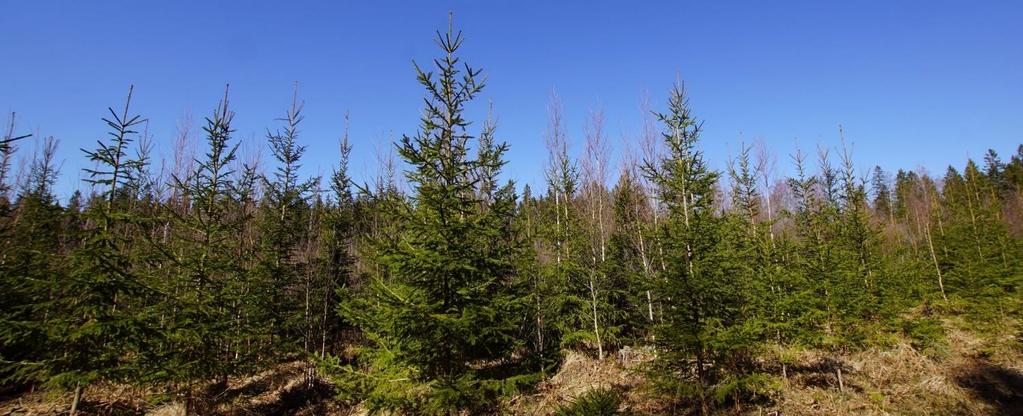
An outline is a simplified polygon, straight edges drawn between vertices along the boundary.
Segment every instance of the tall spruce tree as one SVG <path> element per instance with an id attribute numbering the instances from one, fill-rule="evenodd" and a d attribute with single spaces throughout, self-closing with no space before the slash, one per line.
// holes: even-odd
<path id="1" fill-rule="evenodd" d="M 473 157 L 469 151 L 473 136 L 466 131 L 470 124 L 464 117 L 465 106 L 484 89 L 479 70 L 461 64 L 457 52 L 464 38 L 452 28 L 436 39 L 444 54 L 435 61 L 437 75 L 416 65 L 417 77 L 427 92 L 420 130 L 415 136 L 403 136 L 397 149 L 409 168 L 405 175 L 413 189 L 410 204 L 393 206 L 390 215 L 400 229 L 400 241 L 380 241 L 379 254 L 375 259 L 388 273 L 375 275 L 363 294 L 341 305 L 344 317 L 358 324 L 371 344 L 361 352 L 362 370 L 367 372 L 359 382 L 370 409 L 392 408 L 415 413 L 452 414 L 462 409 L 478 412 L 490 404 L 508 380 L 493 368 L 510 357 L 516 338 L 520 305 L 510 286 L 515 275 L 513 240 L 510 227 L 515 201 L 510 186 L 481 195 L 482 185 L 495 182 L 507 145 L 494 145 L 488 157 Z M 480 203 L 484 197 L 492 203 Z"/>
<path id="2" fill-rule="evenodd" d="M 697 147 L 701 126 L 693 117 L 683 85 L 677 84 L 670 92 L 667 113 L 657 114 L 664 127 L 662 137 L 667 149 L 665 155 L 657 160 L 646 160 L 643 166 L 644 173 L 656 186 L 659 199 L 666 210 L 666 215 L 658 230 L 658 239 L 664 251 L 666 267 L 662 270 L 657 292 L 666 308 L 664 322 L 655 328 L 658 355 L 653 364 L 654 383 L 671 397 L 695 399 L 703 415 L 710 412 L 713 389 L 726 378 L 721 365 L 744 347 L 733 331 L 740 319 L 741 296 L 737 291 L 736 275 L 741 260 L 729 245 L 724 222 L 715 213 L 716 184 L 719 174 L 707 168 L 701 152 Z"/>
<path id="3" fill-rule="evenodd" d="M 297 100 L 297 88 L 291 104 L 282 120 L 285 124 L 283 131 L 266 132 L 272 155 L 278 164 L 272 177 L 263 177 L 265 198 L 259 214 L 260 236 L 260 260 L 256 271 L 261 282 L 261 290 L 268 294 L 265 300 L 263 321 L 269 323 L 271 342 L 275 349 L 288 352 L 309 344 L 309 335 L 303 330 L 306 326 L 303 300 L 308 300 L 309 293 L 302 288 L 310 264 L 296 255 L 300 245 L 307 236 L 307 223 L 310 212 L 309 198 L 318 185 L 319 178 L 301 180 L 299 176 L 301 160 L 306 148 L 298 143 L 299 125 L 302 121 L 302 104 Z"/>
<path id="4" fill-rule="evenodd" d="M 741 266 L 737 282 L 737 290 L 741 291 L 744 301 L 741 306 L 741 313 L 745 318 L 745 323 L 749 326 L 748 331 L 757 338 L 761 338 L 771 322 L 769 318 L 772 307 L 772 302 L 780 300 L 775 291 L 778 279 L 776 268 L 772 267 L 772 252 L 767 230 L 770 224 L 763 224 L 761 218 L 761 198 L 750 153 L 752 148 L 741 143 L 736 158 L 730 161 L 727 171 L 731 189 L 730 194 L 731 206 L 725 217 L 733 232 L 734 246 L 741 256 L 749 260 Z"/>
<path id="5" fill-rule="evenodd" d="M 835 213 L 821 184 L 821 177 L 812 175 L 807 172 L 806 154 L 797 148 L 796 153 L 792 157 L 796 175 L 788 179 L 788 184 L 794 199 L 794 207 L 788 214 L 793 222 L 794 234 L 791 266 L 800 273 L 813 295 L 811 301 L 801 312 L 804 322 L 813 323 L 814 327 L 807 327 L 798 333 L 803 341 L 811 345 L 821 345 L 822 333 L 829 336 L 833 334 L 834 308 L 834 262 L 832 255 L 831 227 L 835 222 L 834 217 Z"/>
<path id="6" fill-rule="evenodd" d="M 147 342 L 157 339 L 150 318 L 138 300 L 151 294 L 141 275 L 144 271 L 128 257 L 127 252 L 138 240 L 124 230 L 141 220 L 138 213 L 124 208 L 125 185 L 131 180 L 131 173 L 142 162 L 130 156 L 129 147 L 138 133 L 135 128 L 143 122 L 141 116 L 131 114 L 130 107 L 133 88 L 129 88 L 124 108 L 120 113 L 110 108 L 111 117 L 103 119 L 110 129 L 106 142 L 99 140 L 95 151 L 82 150 L 98 167 L 84 170 L 89 175 L 86 181 L 99 189 L 99 198 L 94 200 L 84 214 L 92 227 L 85 230 L 84 242 L 71 256 L 69 277 L 60 286 L 60 292 L 57 296 L 61 317 L 51 328 L 55 346 L 53 355 L 41 366 L 41 379 L 52 385 L 75 388 L 75 397 L 70 413 L 76 413 L 83 386 L 96 381 L 134 381 L 139 379 L 138 359 Z"/>
<path id="7" fill-rule="evenodd" d="M 253 301 L 244 295 L 248 281 L 237 252 L 238 237 L 248 216 L 238 214 L 239 189 L 233 178 L 238 143 L 232 143 L 231 123 L 234 115 L 229 109 L 228 94 L 226 88 L 224 96 L 203 127 L 207 149 L 203 157 L 194 161 L 195 169 L 185 177 L 173 177 L 173 186 L 178 195 L 189 202 L 188 210 L 181 214 L 172 209 L 164 210 L 172 216 L 173 234 L 168 246 L 160 250 L 171 257 L 167 261 L 174 272 L 162 290 L 169 295 L 162 304 L 163 328 L 167 342 L 156 366 L 167 380 L 178 385 L 186 397 L 187 411 L 194 411 L 192 399 L 196 385 L 211 380 L 218 380 L 225 388 L 228 376 L 237 374 L 255 359 L 242 346 L 251 340 L 250 328 L 237 313 L 244 303 Z"/>
<path id="8" fill-rule="evenodd" d="M 320 286 L 318 299 L 322 304 L 320 327 L 320 359 L 325 358 L 329 344 L 335 343 L 342 327 L 335 310 L 339 301 L 338 292 L 350 290 L 355 272 L 355 248 L 357 225 L 355 198 L 352 192 L 353 181 L 349 175 L 349 169 L 352 147 L 349 141 L 348 130 L 348 118 L 346 114 L 345 133 L 340 144 L 340 162 L 330 178 L 330 186 L 333 196 L 327 206 L 320 233 L 320 259 L 319 266 L 322 279 Z"/>
<path id="9" fill-rule="evenodd" d="M 877 245 L 880 235 L 870 220 L 868 199 L 864 181 L 856 176 L 850 149 L 844 145 L 844 138 L 841 158 L 840 181 L 841 217 L 838 234 L 843 259 L 841 268 L 845 278 L 842 284 L 843 292 L 840 297 L 843 301 L 846 317 L 854 320 L 873 318 L 879 312 L 880 304 L 879 292 L 882 286 L 877 283 L 882 277 L 883 271 L 879 265 L 880 255 Z M 863 333 L 856 335 L 862 337 Z"/>

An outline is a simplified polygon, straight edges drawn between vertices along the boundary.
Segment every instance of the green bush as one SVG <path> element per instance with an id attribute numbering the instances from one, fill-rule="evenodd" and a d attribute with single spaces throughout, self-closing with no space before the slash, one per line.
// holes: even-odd
<path id="1" fill-rule="evenodd" d="M 919 351 L 927 353 L 941 352 L 947 347 L 945 330 L 941 322 L 937 319 L 925 318 L 909 320 L 903 322 L 903 332 L 910 340 L 912 346 Z"/>
<path id="2" fill-rule="evenodd" d="M 618 391 L 608 388 L 596 388 L 588 391 L 570 403 L 559 407 L 556 411 L 556 416 L 589 416 L 612 415 L 627 415 L 628 413 L 619 412 L 618 409 L 622 401 L 622 396 Z"/>
<path id="3" fill-rule="evenodd" d="M 714 398 L 720 406 L 727 403 L 746 402 L 755 402 L 768 401 L 778 393 L 779 389 L 776 380 L 767 374 L 756 373 L 744 376 L 729 376 L 714 388 Z"/>

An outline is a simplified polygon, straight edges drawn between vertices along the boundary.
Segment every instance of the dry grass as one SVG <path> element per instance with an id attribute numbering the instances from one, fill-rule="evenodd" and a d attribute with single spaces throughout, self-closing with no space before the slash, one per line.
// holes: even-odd
<path id="1" fill-rule="evenodd" d="M 722 411 L 729 414 L 770 415 L 920 415 L 943 414 L 980 415 L 1023 414 L 1023 344 L 1015 335 L 1020 333 L 1015 323 L 1006 324 L 1004 331 L 984 336 L 962 329 L 972 327 L 970 322 L 943 320 L 947 345 L 939 351 L 922 352 L 913 347 L 908 339 L 898 338 L 891 346 L 835 356 L 816 351 L 774 348 L 764 355 L 763 365 L 775 374 L 780 390 L 774 403 L 767 406 Z M 534 393 L 520 395 L 505 401 L 504 413 L 527 415 L 550 415 L 561 405 L 570 402 L 591 389 L 610 388 L 623 392 L 623 407 L 637 414 L 655 414 L 660 407 L 655 400 L 644 394 L 642 375 L 637 370 L 638 366 L 652 358 L 649 350 L 627 349 L 625 353 L 601 361 L 582 353 L 566 350 L 564 361 L 557 373 L 539 385 Z M 331 400 L 332 388 L 319 377 L 309 377 L 309 364 L 302 362 L 289 362 L 251 376 L 229 380 L 227 388 L 209 399 L 212 413 L 225 415 L 288 414 L 321 415 L 358 414 L 365 409 L 343 409 Z M 99 385 L 86 388 L 84 410 L 89 414 L 150 414 L 174 416 L 183 414 L 183 406 L 175 401 L 156 406 L 148 402 L 154 392 L 122 386 Z M 71 394 L 34 392 L 0 403 L 0 415 L 50 415 L 66 413 L 71 401 Z M 839 389 L 834 362 L 843 368 L 844 389 Z M 781 361 L 787 362 L 787 378 L 782 378 Z"/>
<path id="2" fill-rule="evenodd" d="M 326 382 L 309 371 L 310 363 L 295 361 L 282 364 L 254 375 L 229 380 L 227 386 L 218 393 L 198 400 L 203 414 L 228 415 L 294 414 L 319 415 L 345 414 L 340 407 L 330 401 L 332 389 Z M 145 414 L 163 416 L 177 416 L 185 414 L 185 406 L 180 400 L 152 404 L 148 399 L 155 397 L 155 392 L 121 385 L 102 384 L 87 387 L 83 393 L 82 414 L 129 415 Z M 32 392 L 0 404 L 0 415 L 52 415 L 67 414 L 73 397 L 70 393 Z"/>
<path id="3" fill-rule="evenodd" d="M 127 415 L 144 413 L 150 405 L 145 399 L 153 393 L 149 390 L 122 385 L 96 384 L 85 388 L 83 392 L 84 401 L 80 405 L 83 414 Z M 0 415 L 54 415 L 67 414 L 73 401 L 73 394 L 69 392 L 34 391 L 0 403 Z"/>
<path id="4" fill-rule="evenodd" d="M 985 338 L 963 329 L 972 326 L 967 322 L 944 320 L 947 346 L 943 351 L 923 353 L 914 348 L 908 339 L 900 338 L 890 347 L 866 350 L 839 356 L 828 355 L 823 352 L 791 349 L 770 351 L 765 357 L 764 364 L 775 370 L 780 390 L 775 402 L 769 406 L 722 410 L 726 414 L 771 415 L 984 415 L 1023 414 L 1023 358 L 1012 325 L 997 336 Z M 625 366 L 618 357 L 600 361 L 580 353 L 566 352 L 565 361 L 558 373 L 540 385 L 536 394 L 520 396 L 508 401 L 507 413 L 529 415 L 550 415 L 558 405 L 569 402 L 589 390 L 597 388 L 616 388 L 624 393 L 626 408 L 638 414 L 655 414 L 659 405 L 643 393 L 643 378 L 634 370 L 636 363 L 650 359 L 649 354 Z M 788 379 L 782 378 L 778 356 L 786 356 Z M 833 362 L 842 366 L 844 389 L 840 389 Z"/>
<path id="5" fill-rule="evenodd" d="M 565 359 L 556 374 L 540 384 L 534 394 L 516 396 L 505 404 L 506 413 L 518 415 L 552 415 L 559 405 L 570 402 L 590 390 L 600 388 L 610 388 L 625 391 L 625 406 L 635 409 L 643 404 L 643 397 L 636 392 L 643 382 L 642 377 L 634 371 L 636 365 L 648 359 L 641 354 L 634 354 L 623 360 L 621 356 L 611 357 L 601 361 L 582 353 L 571 351 L 564 351 Z"/>
<path id="6" fill-rule="evenodd" d="M 839 388 L 836 375 L 830 370 L 791 374 L 788 380 L 783 380 L 782 399 L 770 410 L 790 415 L 841 414 L 883 415 L 892 414 L 984 414 L 987 409 L 971 398 L 969 392 L 955 383 L 949 371 L 948 363 L 938 362 L 919 353 L 906 342 L 901 342 L 893 348 L 884 351 L 869 350 L 837 358 L 847 368 L 843 374 L 844 389 Z M 808 366 L 822 359 L 818 354 L 808 354 L 798 358 L 797 363 Z"/>
<path id="7" fill-rule="evenodd" d="M 848 368 L 844 376 L 846 388 L 842 391 L 838 389 L 835 374 L 818 372 L 791 374 L 783 383 L 782 397 L 774 407 L 764 411 L 790 415 L 848 414 L 869 415 L 930 415 L 934 414 L 991 415 L 1005 414 L 1010 404 L 989 400 L 984 390 L 993 389 L 1000 393 L 996 397 L 1002 401 L 1011 400 L 1023 387 L 1013 385 L 1023 378 L 1023 373 L 1019 372 L 1023 357 L 1009 345 L 1017 341 L 1011 336 L 1003 336 L 993 339 L 985 339 L 962 329 L 965 323 L 946 320 L 942 322 L 947 334 L 948 352 L 925 355 L 911 346 L 908 340 L 902 339 L 891 348 L 866 350 L 837 358 Z M 823 358 L 819 352 L 796 352 L 796 364 L 811 368 Z M 992 371 L 1002 376 L 987 375 Z M 988 360 L 989 351 L 996 351 Z"/>

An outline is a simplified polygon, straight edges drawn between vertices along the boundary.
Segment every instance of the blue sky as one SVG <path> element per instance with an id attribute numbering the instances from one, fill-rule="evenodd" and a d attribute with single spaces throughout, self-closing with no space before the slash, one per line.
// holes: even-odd
<path id="1" fill-rule="evenodd" d="M 106 107 L 120 105 L 129 84 L 135 84 L 135 110 L 151 120 L 150 132 L 160 144 L 157 157 L 170 158 L 169 143 L 185 113 L 197 124 L 216 105 L 225 83 L 230 83 L 238 137 L 268 157 L 264 129 L 278 126 L 274 119 L 283 115 L 297 81 L 307 115 L 299 139 L 309 146 L 304 168 L 308 174 L 328 174 L 335 164 L 345 111 L 350 111 L 355 160 L 352 174 L 361 179 L 376 171 L 375 152 L 399 135 L 415 133 L 423 94 L 414 77 L 412 59 L 424 64 L 439 53 L 432 39 L 435 30 L 446 28 L 448 11 L 454 11 L 456 25 L 465 31 L 464 60 L 485 70 L 490 84 L 470 113 L 480 118 L 491 100 L 499 118 L 499 137 L 511 144 L 506 176 L 534 186 L 540 184 L 547 101 L 553 89 L 561 96 L 574 151 L 582 151 L 583 123 L 589 111 L 600 108 L 606 113 L 606 130 L 616 148 L 640 132 L 643 96 L 660 110 L 676 74 L 686 81 L 695 115 L 705 121 L 703 146 L 712 166 L 720 169 L 741 140 L 762 139 L 778 156 L 781 173 L 789 171 L 788 158 L 797 141 L 803 149 L 838 145 L 838 124 L 842 124 L 861 169 L 878 164 L 887 169 L 924 167 L 935 173 L 993 148 L 1007 158 L 1023 137 L 1023 2 L 868 1 L 844 2 L 614 2 L 412 1 L 408 2 L 48 1 L 0 1 L 0 111 L 17 111 L 20 130 L 60 139 L 64 174 L 58 186 L 63 195 L 78 187 L 79 169 L 87 163 L 79 150 L 103 136 Z"/>

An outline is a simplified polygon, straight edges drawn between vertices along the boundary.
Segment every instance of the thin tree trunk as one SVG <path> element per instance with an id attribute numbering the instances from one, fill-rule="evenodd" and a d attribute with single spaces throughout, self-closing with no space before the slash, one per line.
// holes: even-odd
<path id="1" fill-rule="evenodd" d="M 542 306 L 539 297 L 536 298 L 537 310 L 536 316 L 537 326 L 537 345 L 540 361 L 541 379 L 545 378 L 545 353 L 544 348 L 543 325 Z"/>
<path id="2" fill-rule="evenodd" d="M 594 331 L 598 348 L 598 359 L 602 361 L 604 358 L 604 353 L 600 334 L 598 317 L 596 288 L 594 278 L 591 277 L 590 286 L 592 313 Z"/>
<path id="3" fill-rule="evenodd" d="M 648 280 L 652 280 L 651 268 L 649 262 L 646 252 L 645 241 L 641 227 L 636 226 L 636 232 L 638 239 L 640 255 L 644 273 L 644 275 Z M 654 317 L 651 291 L 646 289 L 646 297 L 648 305 L 648 320 L 653 323 Z M 637 221 L 640 219 L 637 211 Z"/>
<path id="4" fill-rule="evenodd" d="M 561 218 L 561 205 L 559 193 L 556 188 L 554 191 L 556 214 L 556 234 L 557 238 L 556 243 L 556 264 L 560 267 L 562 260 L 562 253 Z"/>
<path id="5" fill-rule="evenodd" d="M 973 234 L 976 249 L 978 253 L 978 260 L 985 264 L 983 251 L 982 251 L 976 215 L 974 210 L 972 194 L 969 189 L 969 182 L 967 182 L 967 194 L 966 196 L 968 209 L 970 214 Z M 979 203 L 979 197 L 978 199 L 978 205 Z"/>
<path id="6" fill-rule="evenodd" d="M 710 413 L 707 401 L 704 381 L 704 364 L 702 346 L 701 346 L 696 355 L 697 363 L 697 374 L 699 382 L 699 394 L 701 415 L 709 415 Z"/>
<path id="7" fill-rule="evenodd" d="M 310 341 L 313 331 L 312 327 L 311 308 L 311 278 L 307 275 L 305 290 L 304 315 L 304 319 L 306 322 L 306 333 L 303 337 L 304 350 L 310 353 Z"/>
<path id="8" fill-rule="evenodd" d="M 323 308 L 323 312 L 321 326 L 321 343 L 320 358 L 324 360 L 327 345 L 328 319 L 329 302 L 331 285 L 328 281 L 324 288 Z"/>
<path id="9" fill-rule="evenodd" d="M 595 195 L 598 201 L 597 219 L 600 236 L 600 260 L 602 266 L 606 261 L 606 237 L 604 224 L 603 209 L 604 196 L 601 190 L 603 183 L 597 185 Z M 604 358 L 604 354 L 599 328 L 597 325 L 597 309 L 596 280 L 592 284 L 591 296 L 593 299 L 593 309 L 595 328 L 595 332 L 597 336 L 599 358 L 602 362 Z M 602 174 L 600 179 L 603 180 Z M 603 172 L 603 167 L 600 171 Z"/>
<path id="10" fill-rule="evenodd" d="M 79 381 L 76 385 L 74 392 L 74 396 L 70 411 L 70 416 L 76 416 L 81 398 L 83 389 L 81 384 Z"/>
<path id="11" fill-rule="evenodd" d="M 937 279 L 939 287 L 943 300 L 948 301 L 944 287 L 942 274 L 937 259 L 928 225 L 925 229 L 925 234 L 928 244 L 929 251 L 936 271 Z"/>

